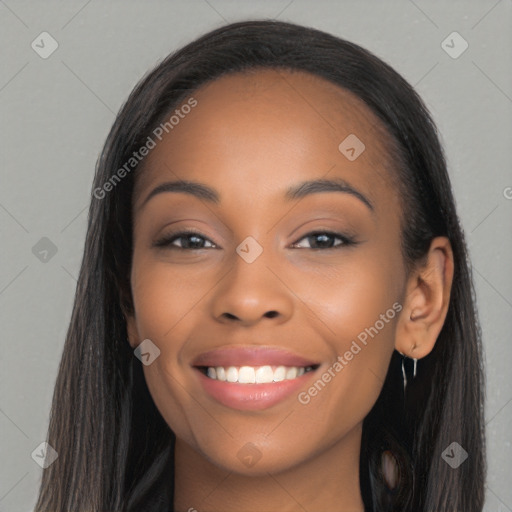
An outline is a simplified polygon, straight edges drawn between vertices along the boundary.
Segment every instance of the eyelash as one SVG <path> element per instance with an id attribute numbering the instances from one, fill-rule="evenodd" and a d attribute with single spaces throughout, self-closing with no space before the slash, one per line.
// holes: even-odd
<path id="1" fill-rule="evenodd" d="M 215 245 L 212 241 L 198 232 L 188 230 L 190 231 L 182 231 L 165 235 L 153 243 L 153 246 L 160 248 L 166 247 L 173 250 L 194 251 L 208 249 L 212 249 L 212 247 L 190 248 L 185 248 L 172 245 L 172 242 L 181 238 L 184 238 L 189 235 L 193 235 L 199 238 L 206 240 Z M 342 234 L 326 230 L 316 230 L 306 234 L 296 242 L 291 245 L 295 245 L 302 240 L 306 238 L 322 235 L 327 235 L 341 240 L 341 243 L 333 247 L 319 248 L 305 248 L 303 249 L 318 250 L 330 250 L 339 249 L 345 247 L 357 245 L 359 243 L 352 238 Z"/>

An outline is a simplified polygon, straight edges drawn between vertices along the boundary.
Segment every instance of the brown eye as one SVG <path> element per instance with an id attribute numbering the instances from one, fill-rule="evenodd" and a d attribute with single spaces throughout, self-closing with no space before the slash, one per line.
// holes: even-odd
<path id="1" fill-rule="evenodd" d="M 199 233 L 192 231 L 184 231 L 182 232 L 168 234 L 154 242 L 153 246 L 158 247 L 166 247 L 175 249 L 192 250 L 196 250 L 216 247 L 214 243 Z M 173 243 L 178 240 L 182 240 L 181 245 Z M 206 246 L 205 244 L 211 244 L 211 246 Z"/>
<path id="2" fill-rule="evenodd" d="M 352 239 L 342 234 L 326 231 L 315 231 L 308 234 L 299 240 L 307 240 L 310 246 L 303 248 L 318 249 L 334 249 L 345 246 L 354 245 L 356 242 Z M 299 241 L 293 244 L 294 248 L 298 246 Z M 336 239 L 342 241 L 339 243 L 334 243 Z"/>

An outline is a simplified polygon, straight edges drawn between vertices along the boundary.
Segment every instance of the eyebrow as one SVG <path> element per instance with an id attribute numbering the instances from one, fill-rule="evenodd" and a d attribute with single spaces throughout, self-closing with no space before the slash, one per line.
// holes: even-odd
<path id="1" fill-rule="evenodd" d="M 310 180 L 299 183 L 287 189 L 284 195 L 285 199 L 289 201 L 302 198 L 315 193 L 336 192 L 349 194 L 357 198 L 362 202 L 373 212 L 374 207 L 371 201 L 364 195 L 343 179 L 337 178 L 335 179 L 322 179 Z M 157 195 L 165 192 L 182 193 L 188 194 L 216 205 L 220 204 L 220 194 L 214 189 L 201 183 L 187 180 L 179 180 L 181 181 L 165 182 L 160 184 L 151 191 L 144 200 L 140 207 L 141 208 L 151 199 Z"/>

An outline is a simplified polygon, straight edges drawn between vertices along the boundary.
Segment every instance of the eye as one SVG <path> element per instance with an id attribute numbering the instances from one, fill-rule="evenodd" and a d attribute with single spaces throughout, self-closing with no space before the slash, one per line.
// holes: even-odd
<path id="1" fill-rule="evenodd" d="M 184 232 L 173 233 L 166 235 L 154 242 L 154 247 L 166 247 L 187 250 L 195 250 L 209 248 L 216 248 L 215 244 L 208 239 L 197 232 L 191 231 L 182 231 Z M 185 242 L 180 245 L 173 243 L 178 240 L 182 240 Z M 205 246 L 204 242 L 212 244 L 210 246 Z"/>
<path id="2" fill-rule="evenodd" d="M 353 239 L 342 234 L 328 231 L 315 231 L 308 234 L 292 245 L 292 247 L 299 247 L 300 240 L 307 240 L 310 246 L 304 248 L 317 249 L 336 249 L 345 246 L 355 245 L 356 243 Z M 334 243 L 335 238 L 341 241 L 341 243 L 335 244 Z"/>
<path id="3" fill-rule="evenodd" d="M 213 242 L 198 232 L 192 231 L 181 231 L 183 232 L 172 233 L 165 235 L 153 243 L 153 247 L 167 247 L 171 249 L 196 250 L 218 248 Z M 314 231 L 306 235 L 297 242 L 290 246 L 294 248 L 319 249 L 336 249 L 345 246 L 355 245 L 358 243 L 351 238 L 342 234 L 328 231 Z M 307 240 L 310 247 L 305 247 L 298 244 L 302 240 Z M 179 245 L 174 242 L 179 240 L 183 241 Z M 337 239 L 340 243 L 333 243 Z"/>

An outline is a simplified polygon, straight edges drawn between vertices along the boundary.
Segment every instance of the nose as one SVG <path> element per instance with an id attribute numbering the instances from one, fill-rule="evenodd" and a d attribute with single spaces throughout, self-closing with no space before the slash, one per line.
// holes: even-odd
<path id="1" fill-rule="evenodd" d="M 275 324 L 285 323 L 292 315 L 294 294 L 286 284 L 286 280 L 265 255 L 266 251 L 261 254 L 253 263 L 248 263 L 236 253 L 232 258 L 232 264 L 228 272 L 215 288 L 212 299 L 212 313 L 216 321 L 223 323 L 233 323 L 248 326 L 271 319 Z"/>

